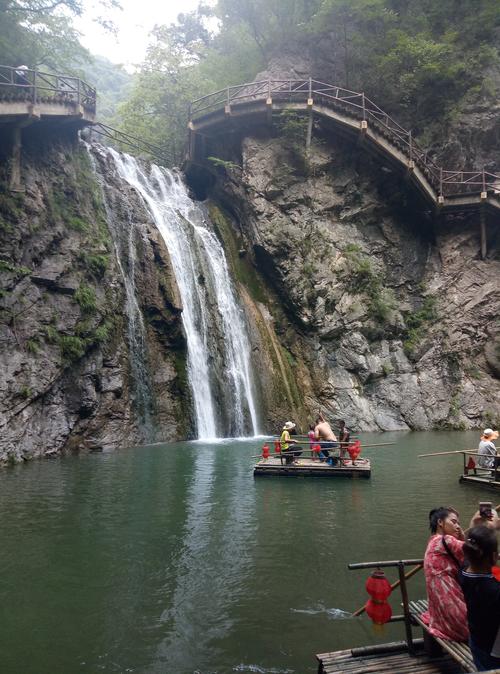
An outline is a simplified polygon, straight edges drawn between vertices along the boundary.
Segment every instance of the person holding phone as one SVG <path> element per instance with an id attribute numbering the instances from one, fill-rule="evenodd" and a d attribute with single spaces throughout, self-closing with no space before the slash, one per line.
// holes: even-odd
<path id="1" fill-rule="evenodd" d="M 497 636 L 500 630 L 500 582 L 494 577 L 493 570 L 498 560 L 498 546 L 496 532 L 490 528 L 481 525 L 472 528 L 467 535 L 463 548 L 468 564 L 460 573 L 460 581 L 464 595 L 467 608 L 467 617 L 470 633 L 470 645 L 474 663 L 479 671 L 485 671 L 500 668 L 500 658 L 497 653 Z"/>
<path id="2" fill-rule="evenodd" d="M 500 509 L 500 504 L 494 509 L 492 502 L 479 502 L 479 508 L 473 516 L 470 522 L 469 529 L 472 529 L 473 527 L 482 525 L 491 529 L 500 530 L 500 519 L 498 512 Z"/>

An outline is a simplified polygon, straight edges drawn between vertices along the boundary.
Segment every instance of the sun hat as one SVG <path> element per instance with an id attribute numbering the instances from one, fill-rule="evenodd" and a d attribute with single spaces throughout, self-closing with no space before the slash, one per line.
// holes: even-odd
<path id="1" fill-rule="evenodd" d="M 488 436 L 493 435 L 495 431 L 494 430 L 490 428 L 486 428 L 483 432 L 484 437 L 485 436 Z"/>
<path id="2" fill-rule="evenodd" d="M 288 421 L 284 424 L 283 429 L 284 430 L 290 430 L 295 427 L 295 423 L 292 422 L 292 421 Z"/>

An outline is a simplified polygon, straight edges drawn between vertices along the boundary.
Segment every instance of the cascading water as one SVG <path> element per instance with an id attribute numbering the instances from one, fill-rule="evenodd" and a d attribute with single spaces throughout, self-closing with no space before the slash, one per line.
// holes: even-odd
<path id="1" fill-rule="evenodd" d="M 198 437 L 203 439 L 225 436 L 240 436 L 258 433 L 258 424 L 250 368 L 250 347 L 243 313 L 237 302 L 230 278 L 223 247 L 214 233 L 209 229 L 207 213 L 203 206 L 190 199 L 186 187 L 177 173 L 152 165 L 148 173 L 134 158 L 109 149 L 119 175 L 139 192 L 148 208 L 169 250 L 183 306 L 182 318 L 186 335 L 188 355 L 188 374 L 195 410 Z"/>
<path id="2" fill-rule="evenodd" d="M 129 349 L 134 401 L 142 439 L 145 442 L 155 441 L 155 431 L 152 419 L 153 405 L 153 398 L 147 361 L 147 347 L 146 332 L 142 313 L 137 300 L 137 294 L 135 282 L 135 269 L 137 257 L 136 246 L 136 228 L 130 217 L 130 209 L 124 204 L 122 194 L 119 204 L 114 201 L 106 188 L 106 181 L 99 171 L 99 167 L 93 156 L 89 145 L 87 148 L 93 167 L 102 191 L 107 223 L 112 239 L 118 265 L 125 289 L 125 311 L 127 318 L 127 334 Z M 125 218 L 128 226 L 122 226 Z"/>

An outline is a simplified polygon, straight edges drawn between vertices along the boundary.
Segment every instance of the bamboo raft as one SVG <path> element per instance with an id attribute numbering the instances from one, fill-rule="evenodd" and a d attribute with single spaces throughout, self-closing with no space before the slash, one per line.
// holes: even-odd
<path id="1" fill-rule="evenodd" d="M 428 655 L 419 648 L 415 655 L 410 655 L 406 649 L 406 642 L 393 642 L 372 647 L 356 648 L 321 654 L 316 655 L 319 665 L 318 674 L 436 674 L 457 674 L 457 663 L 447 654 L 437 658 Z"/>
<path id="2" fill-rule="evenodd" d="M 490 490 L 500 491 L 500 457 L 480 455 L 477 450 L 453 450 L 419 455 L 419 458 L 449 455 L 456 454 L 462 454 L 463 458 L 463 470 L 459 478 L 459 483 L 474 484 Z M 494 468 L 482 468 L 478 463 L 478 459 L 472 457 L 490 458 L 493 460 Z M 469 467 L 469 460 L 473 458 L 474 467 Z"/>
<path id="3" fill-rule="evenodd" d="M 286 464 L 277 456 L 271 456 L 268 458 L 263 458 L 254 465 L 254 476 L 308 477 L 333 478 L 333 477 L 356 478 L 363 478 L 368 479 L 371 475 L 371 467 L 370 460 L 365 458 L 359 458 L 355 461 L 346 458 L 335 465 L 331 465 L 309 458 L 299 458 L 292 464 Z"/>
<path id="4" fill-rule="evenodd" d="M 349 569 L 375 569 L 392 568 L 398 570 L 398 580 L 390 585 L 392 589 L 400 588 L 402 614 L 390 617 L 389 622 L 404 622 L 406 640 L 386 644 L 322 653 L 315 655 L 319 665 L 318 674 L 453 674 L 477 672 L 468 645 L 450 640 L 436 638 L 429 633 L 427 624 L 421 616 L 428 608 L 427 600 L 409 600 L 407 581 L 423 568 L 423 559 L 355 563 L 347 565 Z M 413 628 L 423 628 L 423 638 L 413 638 Z M 351 614 L 355 618 L 366 610 L 367 604 Z M 495 670 L 492 674 L 500 674 L 500 670 Z M 408 572 L 406 567 L 412 567 Z"/>

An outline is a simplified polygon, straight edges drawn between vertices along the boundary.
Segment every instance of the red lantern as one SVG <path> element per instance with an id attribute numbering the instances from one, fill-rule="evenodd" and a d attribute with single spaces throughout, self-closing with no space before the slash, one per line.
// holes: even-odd
<path id="1" fill-rule="evenodd" d="M 391 607 L 386 601 L 392 592 L 392 588 L 384 573 L 381 569 L 376 569 L 367 580 L 365 586 L 368 593 L 371 597 L 365 605 L 365 609 L 368 615 L 375 624 L 381 625 L 389 621 L 392 615 L 392 611 Z"/>
<path id="2" fill-rule="evenodd" d="M 384 573 L 381 569 L 376 569 L 371 575 L 366 582 L 365 587 L 369 595 L 376 601 L 386 601 L 392 592 L 391 586 Z"/>
<path id="3" fill-rule="evenodd" d="M 275 440 L 274 443 L 274 452 L 276 453 L 280 453 L 281 451 L 281 444 L 280 440 Z"/>
<path id="4" fill-rule="evenodd" d="M 269 447 L 266 442 L 262 449 L 262 457 L 265 459 L 269 458 Z"/>
<path id="5" fill-rule="evenodd" d="M 362 447 L 360 441 L 356 440 L 353 444 L 348 446 L 347 450 L 349 454 L 352 461 L 354 462 L 358 457 L 361 452 Z"/>
<path id="6" fill-rule="evenodd" d="M 369 599 L 365 605 L 365 609 L 367 614 L 372 620 L 376 625 L 382 625 L 388 622 L 392 616 L 392 610 L 390 605 L 386 602 L 379 602 L 372 599 Z"/>

